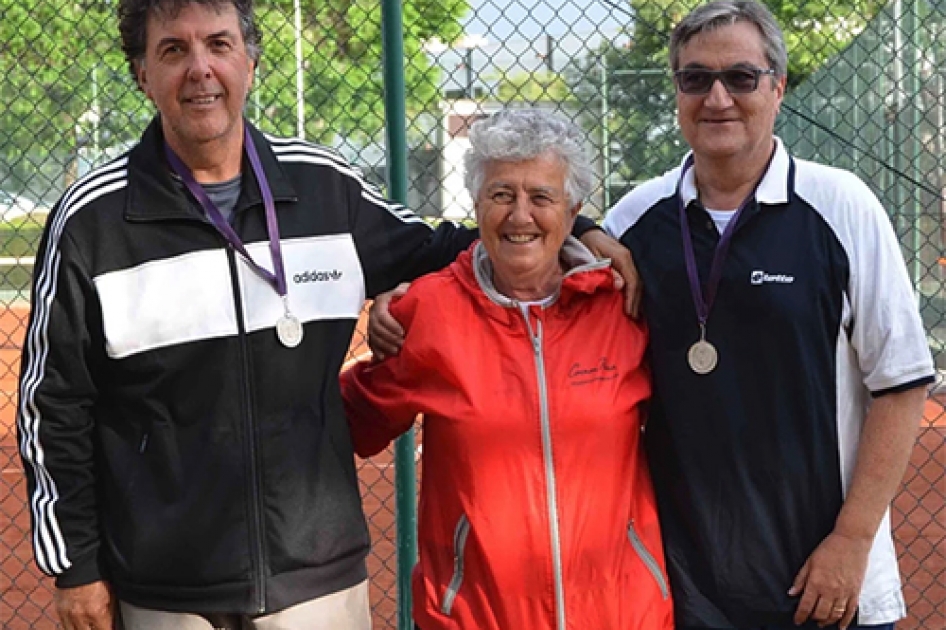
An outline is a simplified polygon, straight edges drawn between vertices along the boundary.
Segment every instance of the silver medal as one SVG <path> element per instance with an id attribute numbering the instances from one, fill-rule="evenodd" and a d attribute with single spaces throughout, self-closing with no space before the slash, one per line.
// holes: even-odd
<path id="1" fill-rule="evenodd" d="M 301 343 L 303 336 L 303 327 L 300 321 L 293 315 L 287 312 L 284 316 L 279 319 L 276 324 L 276 331 L 279 341 L 288 348 L 294 348 Z"/>
<path id="2" fill-rule="evenodd" d="M 704 339 L 700 339 L 690 347 L 687 356 L 688 362 L 692 370 L 696 373 L 701 375 L 710 373 L 717 366 L 718 355 L 717 351 L 713 345 Z"/>

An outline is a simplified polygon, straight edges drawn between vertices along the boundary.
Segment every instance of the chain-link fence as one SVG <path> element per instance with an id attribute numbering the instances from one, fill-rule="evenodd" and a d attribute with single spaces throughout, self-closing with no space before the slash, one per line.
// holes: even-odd
<path id="1" fill-rule="evenodd" d="M 563 110 L 583 125 L 596 155 L 601 183 L 586 208 L 597 217 L 632 186 L 677 164 L 685 149 L 676 126 L 672 84 L 665 63 L 669 28 L 697 2 L 672 0 L 403 0 L 410 205 L 426 217 L 463 219 L 472 212 L 459 167 L 470 121 L 511 103 Z M 50 581 L 41 578 L 32 563 L 24 482 L 13 431 L 19 353 L 27 314 L 31 265 L 46 213 L 67 186 L 92 167 L 128 149 L 154 113 L 132 81 L 117 44 L 114 0 L 0 0 L 0 331 L 0 383 L 0 628 L 56 628 Z M 790 84 L 778 130 L 796 155 L 852 169 L 871 185 L 889 209 L 913 277 L 938 368 L 946 364 L 946 244 L 943 234 L 946 94 L 944 82 L 946 2 L 900 0 L 768 0 L 785 29 L 790 53 Z M 300 136 L 335 147 L 381 183 L 385 172 L 381 10 L 374 1 L 257 0 L 257 13 L 264 36 L 264 52 L 246 114 L 267 132 Z M 894 503 L 894 523 L 910 614 L 900 629 L 946 630 L 946 481 L 946 395 L 934 389 L 903 490 Z M 376 628 L 396 628 L 393 467 L 389 456 L 361 464 L 362 488 L 374 543 L 370 564 Z M 361 325 L 352 346 L 353 356 L 365 353 Z"/>

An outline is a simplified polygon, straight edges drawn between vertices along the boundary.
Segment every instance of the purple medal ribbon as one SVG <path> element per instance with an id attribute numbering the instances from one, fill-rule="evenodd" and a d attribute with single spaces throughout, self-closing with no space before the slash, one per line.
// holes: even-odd
<path id="1" fill-rule="evenodd" d="M 759 179 L 733 215 L 716 246 L 708 281 L 705 301 L 698 273 L 691 233 L 686 214 L 686 205 L 683 200 L 682 184 L 687 172 L 694 164 L 693 154 L 688 157 L 683 166 L 676 192 L 678 203 L 686 266 L 691 291 L 701 330 L 701 339 L 705 333 L 705 329 L 709 314 L 714 303 L 722 273 L 723 265 L 729 249 L 734 231 L 742 212 L 754 198 L 757 190 L 768 170 L 775 153 L 774 149 Z"/>
<path id="2" fill-rule="evenodd" d="M 272 286 L 285 303 L 287 296 L 287 283 L 282 255 L 278 224 L 276 216 L 274 199 L 256 149 L 247 127 L 244 122 L 244 143 L 253 172 L 260 187 L 263 198 L 269 243 L 275 273 L 271 273 L 253 260 L 242 241 L 204 190 L 195 180 L 190 169 L 174 152 L 165 141 L 165 152 L 171 168 L 181 179 L 192 195 L 196 198 L 219 233 L 239 252 L 254 271 Z"/>

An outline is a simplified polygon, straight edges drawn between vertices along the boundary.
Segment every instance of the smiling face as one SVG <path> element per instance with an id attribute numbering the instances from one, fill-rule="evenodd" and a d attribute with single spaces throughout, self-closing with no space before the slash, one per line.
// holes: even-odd
<path id="1" fill-rule="evenodd" d="M 242 150 L 242 110 L 253 79 L 254 64 L 247 53 L 236 9 L 230 4 L 216 8 L 199 4 L 188 4 L 174 17 L 151 14 L 148 19 L 145 58 L 137 67 L 138 80 L 142 89 L 160 112 L 165 139 L 187 163 L 189 155 L 206 149 L 208 144 L 229 149 Z"/>
<path id="2" fill-rule="evenodd" d="M 477 219 L 483 244 L 492 263 L 496 288 L 507 297 L 524 301 L 541 299 L 555 293 L 563 274 L 559 259 L 560 250 L 571 229 L 580 204 L 570 207 L 565 188 L 566 166 L 557 156 L 547 154 L 532 159 L 515 162 L 492 160 L 485 164 L 483 182 L 475 203 Z"/>
<path id="3" fill-rule="evenodd" d="M 697 95 L 685 94 L 677 90 L 678 119 L 682 133 L 697 158 L 719 159 L 736 158 L 764 163 L 771 151 L 775 120 L 784 94 L 786 78 L 763 75 L 755 92 L 731 95 L 719 80 L 715 82 L 707 94 Z M 771 66 L 766 58 L 761 34 L 755 25 L 747 22 L 738 23 L 695 35 L 680 51 L 677 69 L 696 68 L 719 70 L 734 67 L 751 67 L 767 69 Z"/>

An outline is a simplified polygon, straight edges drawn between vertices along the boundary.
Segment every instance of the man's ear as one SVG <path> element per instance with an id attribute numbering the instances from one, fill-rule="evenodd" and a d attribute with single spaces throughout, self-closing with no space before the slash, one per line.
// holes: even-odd
<path id="1" fill-rule="evenodd" d="M 151 100 L 153 100 L 148 87 L 147 78 L 147 74 L 144 62 L 142 61 L 135 61 L 134 64 L 135 73 L 139 89 Z"/>
<path id="2" fill-rule="evenodd" d="M 787 88 L 787 76 L 783 76 L 778 78 L 775 84 L 774 88 L 776 92 L 776 114 L 778 114 Z"/>

